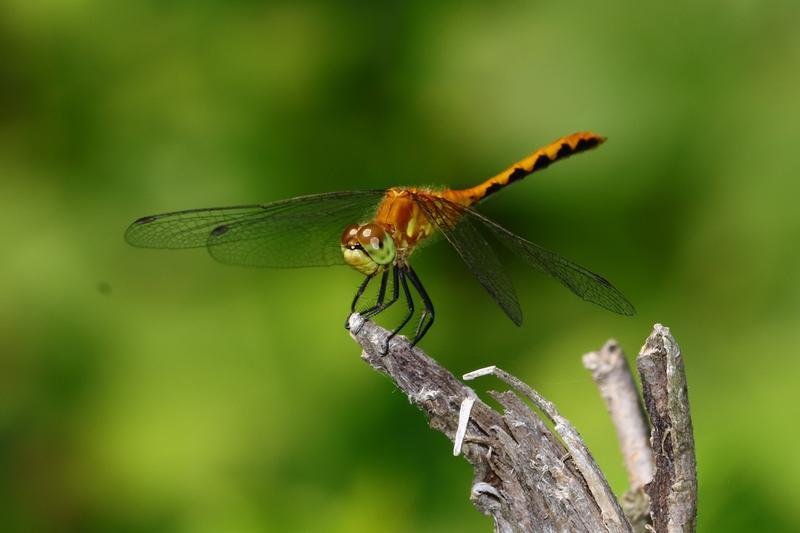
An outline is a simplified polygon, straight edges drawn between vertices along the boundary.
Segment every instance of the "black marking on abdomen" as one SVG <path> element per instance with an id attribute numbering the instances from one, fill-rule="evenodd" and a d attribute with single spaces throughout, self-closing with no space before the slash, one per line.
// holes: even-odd
<path id="1" fill-rule="evenodd" d="M 513 183 L 527 176 L 530 172 L 520 167 L 515 167 L 508 177 L 506 183 L 501 183 L 495 182 L 490 184 L 484 191 L 483 198 L 487 197 L 492 194 L 500 190 L 504 187 Z"/>
<path id="2" fill-rule="evenodd" d="M 512 183 L 527 176 L 530 172 L 526 171 L 524 168 L 516 167 L 511 173 L 508 178 L 508 184 Z"/>
<path id="3" fill-rule="evenodd" d="M 550 158 L 545 154 L 541 154 L 537 159 L 532 167 L 532 171 L 536 171 L 548 167 L 552 162 Z"/>
<path id="4" fill-rule="evenodd" d="M 600 142 L 598 138 L 594 137 L 590 138 L 582 138 L 576 143 L 575 153 L 587 150 L 597 146 Z"/>
<path id="5" fill-rule="evenodd" d="M 562 143 L 556 155 L 555 159 L 559 159 L 567 157 L 573 153 L 572 149 L 568 143 Z"/>
<path id="6" fill-rule="evenodd" d="M 499 183 L 492 183 L 492 184 L 488 186 L 484 192 L 484 198 L 502 189 L 503 185 Z"/>

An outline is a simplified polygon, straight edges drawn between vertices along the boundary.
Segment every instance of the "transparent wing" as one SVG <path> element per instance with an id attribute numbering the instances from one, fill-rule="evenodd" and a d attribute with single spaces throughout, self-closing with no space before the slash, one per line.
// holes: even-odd
<path id="1" fill-rule="evenodd" d="M 606 279 L 562 257 L 556 253 L 541 247 L 513 233 L 476 211 L 441 198 L 430 199 L 426 200 L 420 196 L 422 202 L 427 204 L 426 212 L 432 210 L 447 214 L 448 224 L 457 228 L 467 222 L 486 228 L 504 245 L 528 264 L 553 277 L 581 298 L 616 313 L 631 316 L 635 314 L 634 306 Z M 460 253 L 478 279 L 485 276 L 484 272 L 498 262 L 497 258 L 486 259 L 479 253 Z M 463 248 L 471 245 L 468 241 L 458 244 Z M 434 219 L 437 226 L 447 235 L 441 224 Z M 504 301 L 498 299 L 498 302 L 505 311 Z M 457 235 L 452 234 L 453 240 L 459 239 Z M 487 287 L 490 293 L 495 296 L 493 292 Z"/>
<path id="2" fill-rule="evenodd" d="M 520 325 L 522 321 L 522 312 L 511 281 L 492 248 L 469 217 L 464 217 L 458 205 L 445 200 L 416 194 L 415 199 L 427 217 L 441 232 L 454 248 L 480 283 L 515 324 Z"/>
<path id="3" fill-rule="evenodd" d="M 206 247 L 213 258 L 223 263 L 263 267 L 299 267 L 343 264 L 340 243 L 341 233 L 348 224 L 362 222 L 371 217 L 385 191 L 374 190 L 370 191 L 346 191 L 299 197 L 267 204 L 189 210 L 142 217 L 130 225 L 125 234 L 126 241 L 135 246 L 153 248 L 183 248 Z"/>

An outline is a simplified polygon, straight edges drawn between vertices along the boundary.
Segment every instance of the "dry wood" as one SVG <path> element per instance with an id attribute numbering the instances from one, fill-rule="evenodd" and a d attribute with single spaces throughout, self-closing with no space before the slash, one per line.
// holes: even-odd
<path id="1" fill-rule="evenodd" d="M 637 366 L 641 377 L 645 404 L 652 425 L 651 442 L 656 468 L 653 481 L 645 487 L 651 501 L 651 516 L 655 530 L 659 532 L 690 532 L 695 530 L 697 489 L 695 452 L 692 425 L 689 408 L 687 384 L 680 349 L 668 329 L 660 324 L 656 324 L 652 333 L 643 346 L 637 358 Z"/>
<path id="2" fill-rule="evenodd" d="M 643 487 L 652 480 L 655 467 L 651 448 L 649 442 L 649 428 L 630 368 L 622 350 L 614 340 L 609 340 L 600 350 L 583 355 L 583 365 L 592 372 L 592 377 L 598 388 L 609 412 L 618 437 L 628 475 L 630 486 L 622 498 L 622 506 L 635 531 L 639 533 L 643 533 L 651 523 L 649 515 L 649 499 Z"/>
<path id="3" fill-rule="evenodd" d="M 605 478 L 574 427 L 558 413 L 554 405 L 520 380 L 496 367 L 489 367 L 465 375 L 464 380 L 492 374 L 509 384 L 526 398 L 553 423 L 557 435 L 553 434 L 538 415 L 516 394 L 510 391 L 488 393 L 504 407 L 501 414 L 481 401 L 473 391 L 421 350 L 413 346 L 403 337 L 396 337 L 390 342 L 388 352 L 384 355 L 388 331 L 354 314 L 350 319 L 351 336 L 363 347 L 362 358 L 376 370 L 388 376 L 428 418 L 429 425 L 454 441 L 454 454 L 462 453 L 475 470 L 470 499 L 482 514 L 492 515 L 497 532 L 560 531 L 621 532 L 633 531 Z M 641 489 L 646 473 L 642 467 L 637 467 L 637 486 Z"/>

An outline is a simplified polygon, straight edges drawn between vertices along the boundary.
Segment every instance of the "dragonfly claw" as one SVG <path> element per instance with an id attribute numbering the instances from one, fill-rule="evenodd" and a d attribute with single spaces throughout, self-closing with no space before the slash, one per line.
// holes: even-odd
<path id="1" fill-rule="evenodd" d="M 383 349 L 379 350 L 379 354 L 382 358 L 383 357 L 387 355 L 389 350 L 389 345 L 391 338 L 387 338 L 385 343 Z"/>

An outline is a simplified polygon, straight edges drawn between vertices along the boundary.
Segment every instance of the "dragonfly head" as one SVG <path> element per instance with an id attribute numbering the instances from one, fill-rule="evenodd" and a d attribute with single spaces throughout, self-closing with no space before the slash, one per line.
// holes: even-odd
<path id="1" fill-rule="evenodd" d="M 382 267 L 390 264 L 394 261 L 396 254 L 396 247 L 393 239 L 383 228 L 378 225 L 370 223 L 361 225 L 349 225 L 342 234 L 341 247 L 345 262 L 352 267 L 366 275 L 372 275 Z"/>

